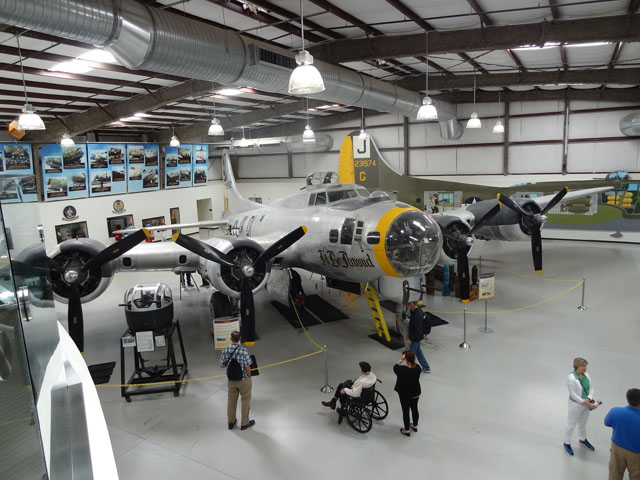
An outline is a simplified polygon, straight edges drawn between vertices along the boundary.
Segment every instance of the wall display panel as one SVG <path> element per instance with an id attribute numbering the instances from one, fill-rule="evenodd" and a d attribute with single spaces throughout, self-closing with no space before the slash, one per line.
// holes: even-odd
<path id="1" fill-rule="evenodd" d="M 79 238 L 88 238 L 88 230 L 86 221 L 81 221 L 77 222 L 55 225 L 57 244 L 67 240 Z"/>
<path id="2" fill-rule="evenodd" d="M 563 144 L 549 144 L 547 145 L 534 145 L 512 146 L 509 149 L 509 173 L 514 174 L 543 173 L 562 173 L 562 158 Z"/>
<path id="3" fill-rule="evenodd" d="M 132 214 L 128 214 L 126 215 L 117 216 L 111 217 L 106 217 L 107 224 L 108 236 L 111 238 L 115 236 L 114 231 L 130 228 L 134 227 L 134 220 Z"/>
<path id="4" fill-rule="evenodd" d="M 126 145 L 122 144 L 87 144 L 87 153 L 89 161 L 89 193 L 91 197 L 127 193 L 126 168 L 126 162 L 125 157 Z"/>
<path id="5" fill-rule="evenodd" d="M 193 164 L 193 145 L 182 145 L 179 147 L 172 147 L 170 146 L 164 147 L 165 169 L 165 188 L 169 189 L 193 186 L 193 173 L 194 169 Z"/>
<path id="6" fill-rule="evenodd" d="M 209 145 L 203 144 L 193 146 L 194 154 L 193 175 L 192 173 L 193 186 L 206 186 L 208 181 L 209 157 Z"/>
<path id="7" fill-rule="evenodd" d="M 43 188 L 45 201 L 65 200 L 75 198 L 88 198 L 88 185 L 87 144 L 79 144 L 69 147 L 63 147 L 59 144 L 50 144 L 41 147 L 41 156 L 43 176 Z"/>
<path id="8" fill-rule="evenodd" d="M 156 144 L 127 144 L 126 148 L 127 156 L 127 164 L 128 192 L 137 192 L 144 191 L 159 190 L 159 146 Z"/>
<path id="9" fill-rule="evenodd" d="M 33 202 L 38 200 L 33 164 L 33 158 L 31 144 L 5 143 L 0 145 L 0 200 L 4 203 L 27 202 Z M 8 178 L 2 178 L 5 174 Z"/>
<path id="10" fill-rule="evenodd" d="M 163 216 L 155 216 L 157 217 L 153 217 L 142 219 L 142 223 L 143 227 L 149 227 L 164 226 L 165 224 L 165 217 Z"/>

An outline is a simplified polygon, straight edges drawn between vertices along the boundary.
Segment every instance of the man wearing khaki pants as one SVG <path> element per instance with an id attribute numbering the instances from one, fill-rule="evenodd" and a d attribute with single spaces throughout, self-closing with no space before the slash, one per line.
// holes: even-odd
<path id="1" fill-rule="evenodd" d="M 604 420 L 606 426 L 613 428 L 609 469 L 609 480 L 622 480 L 625 470 L 629 470 L 629 480 L 640 480 L 640 389 L 632 388 L 627 391 L 626 395 L 628 406 L 624 407 L 614 407 L 609 411 Z"/>
<path id="2" fill-rule="evenodd" d="M 251 376 L 251 359 L 246 348 L 240 345 L 240 332 L 234 330 L 231 334 L 231 340 L 232 344 L 224 348 L 221 354 L 219 363 L 221 368 L 227 368 L 233 360 L 237 361 L 240 366 L 241 374 L 242 379 L 236 380 L 228 379 L 228 403 L 227 407 L 228 425 L 229 430 L 233 429 L 237 421 L 236 415 L 238 396 L 240 396 L 242 404 L 241 409 L 241 430 L 246 430 L 254 425 L 255 421 L 249 419 L 249 415 L 252 385 Z M 227 373 L 229 377 L 229 369 Z"/>

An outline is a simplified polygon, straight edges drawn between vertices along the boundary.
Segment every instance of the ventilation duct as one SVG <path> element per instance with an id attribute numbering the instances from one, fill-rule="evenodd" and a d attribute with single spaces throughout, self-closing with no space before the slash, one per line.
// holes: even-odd
<path id="1" fill-rule="evenodd" d="M 130 0 L 0 0 L 0 22 L 102 47 L 111 52 L 122 65 L 132 69 L 140 69 L 215 82 L 226 85 L 251 87 L 270 92 L 287 94 L 289 77 L 295 65 L 292 54 L 283 49 L 245 38 L 235 33 Z M 365 76 L 342 67 L 315 60 L 314 65 L 321 71 L 326 91 L 310 96 L 316 99 L 375 110 L 415 118 L 422 99 L 421 94 L 398 87 L 392 84 Z M 457 122 L 454 110 L 451 105 L 435 100 L 441 126 L 441 133 L 445 139 L 459 138 L 463 129 Z"/>
<path id="2" fill-rule="evenodd" d="M 228 148 L 229 153 L 240 156 L 274 154 L 300 153 L 309 152 L 320 152 L 329 151 L 333 145 L 333 140 L 331 136 L 323 133 L 316 133 L 316 140 L 315 144 L 302 142 L 302 135 L 298 135 L 285 137 L 273 137 L 253 139 L 244 139 L 234 140 L 226 147 L 221 147 L 222 149 Z"/>
<path id="3" fill-rule="evenodd" d="M 640 136 L 640 113 L 636 112 L 637 113 L 632 113 L 624 117 L 620 122 L 620 129 L 623 134 L 627 136 Z"/>

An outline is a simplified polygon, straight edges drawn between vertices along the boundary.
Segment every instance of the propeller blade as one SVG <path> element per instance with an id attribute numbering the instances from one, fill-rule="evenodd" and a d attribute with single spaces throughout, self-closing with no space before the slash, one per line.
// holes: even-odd
<path id="1" fill-rule="evenodd" d="M 198 255 L 215 263 L 231 267 L 235 267 L 236 265 L 230 257 L 217 249 L 192 237 L 176 233 L 173 237 L 174 242 L 188 250 Z"/>
<path id="2" fill-rule="evenodd" d="M 68 333 L 82 354 L 84 350 L 83 312 L 82 311 L 81 299 L 77 284 L 72 283 L 71 286 L 70 296 L 68 302 Z"/>
<path id="3" fill-rule="evenodd" d="M 506 206 L 517 213 L 523 216 L 528 217 L 533 217 L 533 214 L 525 210 L 517 203 L 507 196 L 500 193 L 498 195 L 498 200 Z"/>
<path id="4" fill-rule="evenodd" d="M 468 235 L 470 236 L 485 223 L 490 220 L 498 214 L 502 207 L 502 205 L 499 201 L 497 204 L 482 217 L 478 220 L 474 226 L 470 231 Z"/>
<path id="5" fill-rule="evenodd" d="M 466 250 L 463 246 L 460 246 L 458 250 L 458 257 L 457 262 L 458 276 L 460 285 L 461 301 L 465 303 L 469 302 L 470 292 L 469 265 Z"/>
<path id="6" fill-rule="evenodd" d="M 542 211 L 541 214 L 543 215 L 550 210 L 561 201 L 564 196 L 569 192 L 568 187 L 565 187 L 559 191 L 546 206 Z"/>
<path id="7" fill-rule="evenodd" d="M 241 337 L 245 344 L 252 346 L 255 342 L 255 317 L 254 302 L 250 279 L 247 277 L 242 278 L 240 302 L 241 312 Z"/>
<path id="8" fill-rule="evenodd" d="M 542 273 L 542 247 L 540 227 L 533 229 L 531 238 L 532 254 L 533 254 L 534 270 L 538 273 Z"/>
<path id="9" fill-rule="evenodd" d="M 301 226 L 286 235 L 266 249 L 253 263 L 256 265 L 262 262 L 270 259 L 286 249 L 306 234 L 307 230 L 306 226 Z"/>
<path id="10" fill-rule="evenodd" d="M 150 232 L 145 229 L 140 229 L 134 233 L 123 238 L 119 241 L 101 251 L 85 264 L 82 268 L 83 272 L 96 267 L 99 267 L 113 260 L 131 249 L 150 236 Z"/>

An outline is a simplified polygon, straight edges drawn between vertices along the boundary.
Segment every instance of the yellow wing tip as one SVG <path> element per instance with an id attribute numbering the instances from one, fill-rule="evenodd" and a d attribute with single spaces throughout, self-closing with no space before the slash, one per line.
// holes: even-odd
<path id="1" fill-rule="evenodd" d="M 180 234 L 181 233 L 177 232 L 176 233 L 172 235 L 172 238 L 174 242 L 177 242 L 177 239 Z"/>
<path id="2" fill-rule="evenodd" d="M 255 345 L 255 341 L 246 341 L 248 342 L 244 342 L 246 346 L 251 347 Z"/>
<path id="3" fill-rule="evenodd" d="M 567 185 L 566 187 L 565 185 L 564 189 L 568 194 L 569 189 Z"/>
<path id="4" fill-rule="evenodd" d="M 142 228 L 143 231 L 146 237 L 149 238 L 151 237 L 151 233 L 148 229 L 144 228 Z"/>
<path id="5" fill-rule="evenodd" d="M 306 234 L 308 230 L 306 226 L 302 225 L 304 226 L 301 226 L 302 229 L 305 234 Z"/>
<path id="6" fill-rule="evenodd" d="M 540 274 L 542 273 L 542 270 L 535 270 L 535 273 Z"/>
<path id="7" fill-rule="evenodd" d="M 461 299 L 461 302 L 464 303 L 469 303 L 470 301 L 470 299 Z"/>
<path id="8" fill-rule="evenodd" d="M 499 201 L 500 199 L 501 194 L 499 192 L 496 196 L 496 197 Z"/>

